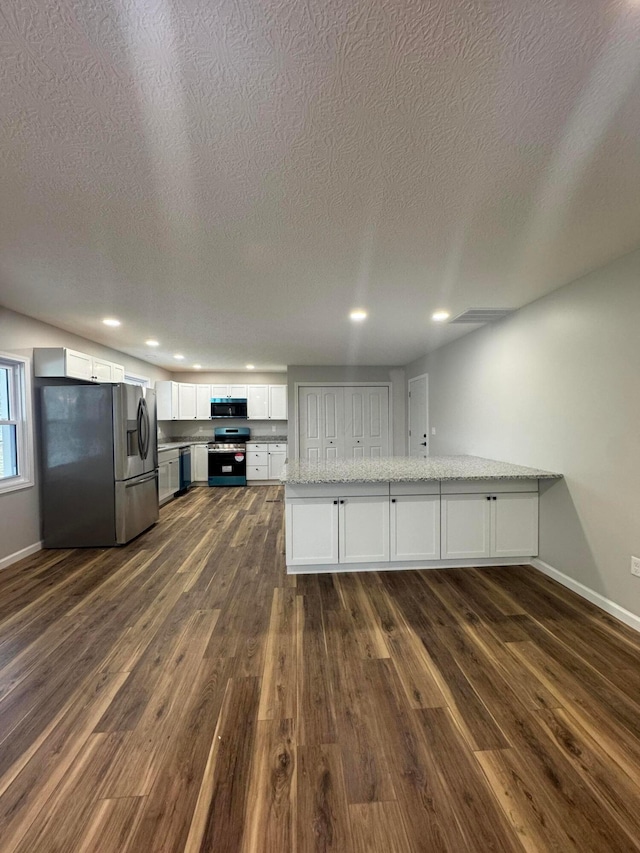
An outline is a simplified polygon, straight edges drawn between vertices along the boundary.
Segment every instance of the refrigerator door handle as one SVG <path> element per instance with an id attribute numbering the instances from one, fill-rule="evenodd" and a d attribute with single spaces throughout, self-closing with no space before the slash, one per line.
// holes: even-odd
<path id="1" fill-rule="evenodd" d="M 145 400 L 142 396 L 139 401 L 137 417 L 138 435 L 138 442 L 139 452 L 142 459 L 146 460 L 148 454 L 150 439 L 150 431 L 149 418 Z"/>
<path id="2" fill-rule="evenodd" d="M 154 473 L 146 477 L 142 478 L 137 478 L 133 481 L 131 483 L 127 483 L 125 486 L 126 489 L 132 488 L 149 481 L 156 479 L 157 475 L 154 471 Z"/>

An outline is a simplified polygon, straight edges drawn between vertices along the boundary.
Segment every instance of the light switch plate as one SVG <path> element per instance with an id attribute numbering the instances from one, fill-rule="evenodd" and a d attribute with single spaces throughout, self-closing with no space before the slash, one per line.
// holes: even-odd
<path id="1" fill-rule="evenodd" d="M 635 576 L 640 577 L 640 558 L 632 556 L 631 559 L 631 574 Z"/>

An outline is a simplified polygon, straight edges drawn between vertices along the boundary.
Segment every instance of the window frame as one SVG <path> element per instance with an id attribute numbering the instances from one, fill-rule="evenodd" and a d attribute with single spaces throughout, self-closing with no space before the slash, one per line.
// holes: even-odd
<path id="1" fill-rule="evenodd" d="M 0 351 L 0 367 L 8 369 L 10 386 L 9 394 L 10 408 L 8 420 L 0 419 L 0 426 L 16 426 L 16 439 L 17 475 L 0 478 L 0 494 L 34 486 L 33 413 L 32 398 L 31 365 L 30 358 Z"/>

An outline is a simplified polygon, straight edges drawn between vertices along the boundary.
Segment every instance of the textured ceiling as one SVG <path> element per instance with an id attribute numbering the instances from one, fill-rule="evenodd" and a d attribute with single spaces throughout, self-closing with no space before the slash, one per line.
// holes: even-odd
<path id="1" fill-rule="evenodd" d="M 164 0 L 0 0 L 0 300 L 5 306 L 175 369 L 175 350 L 208 368 L 238 368 L 251 361 L 264 370 L 305 363 L 403 364 L 470 327 L 433 327 L 429 314 L 444 306 L 454 315 L 469 307 L 519 307 L 640 244 L 640 3 L 597 0 L 432 0 L 193 0 L 181 3 Z M 370 318 L 356 330 L 345 317 L 352 307 L 367 307 Z M 109 332 L 98 321 L 108 313 L 123 319 L 122 328 Z M 154 360 L 141 342 L 152 334 L 163 343 Z"/>

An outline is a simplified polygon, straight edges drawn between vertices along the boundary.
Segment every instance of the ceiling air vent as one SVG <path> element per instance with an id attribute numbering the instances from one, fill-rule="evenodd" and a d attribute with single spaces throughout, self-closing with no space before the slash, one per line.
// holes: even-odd
<path id="1" fill-rule="evenodd" d="M 515 309 L 506 308 L 502 309 L 496 308 L 470 308 L 449 321 L 450 324 L 484 324 L 496 321 L 512 313 Z"/>

